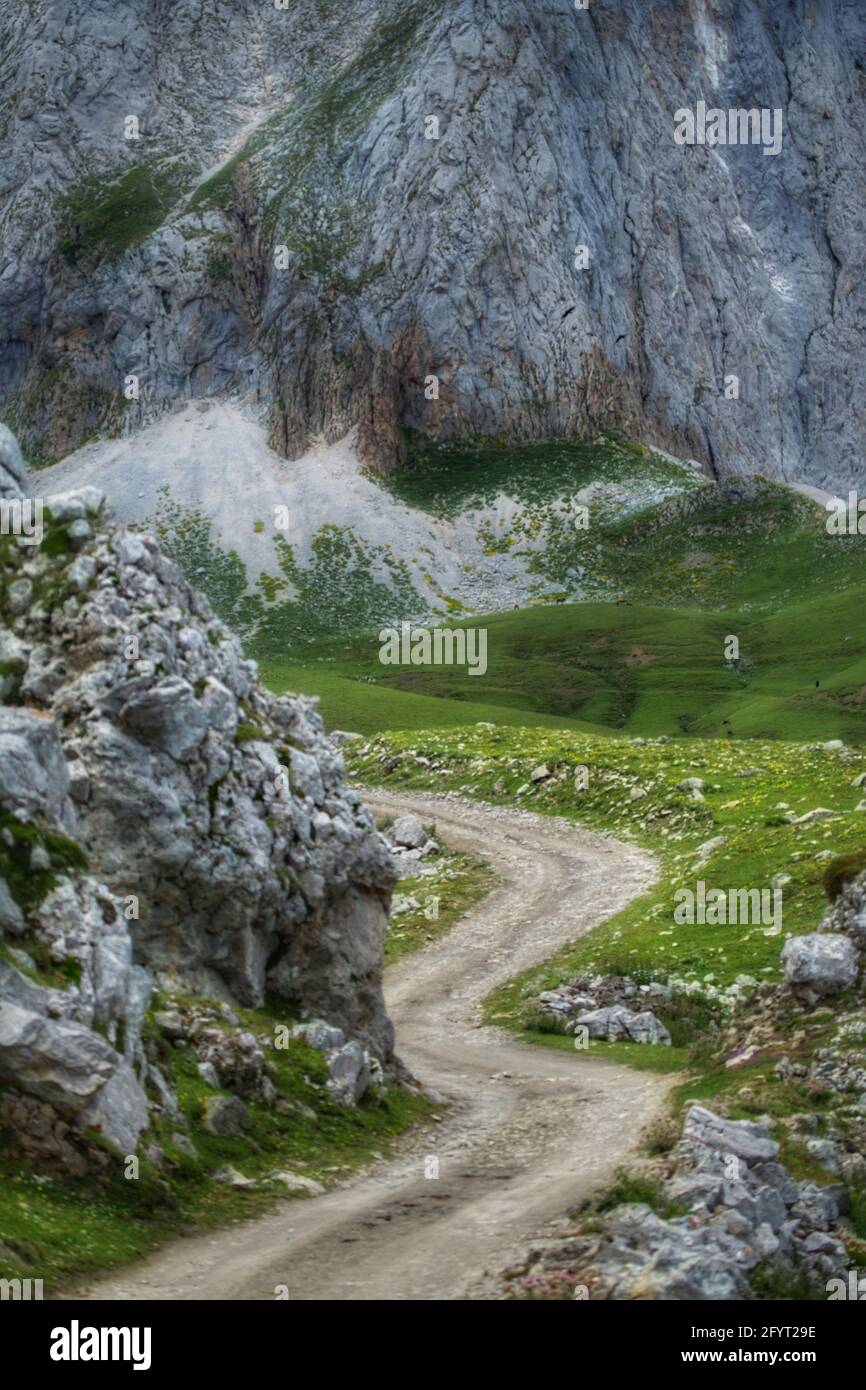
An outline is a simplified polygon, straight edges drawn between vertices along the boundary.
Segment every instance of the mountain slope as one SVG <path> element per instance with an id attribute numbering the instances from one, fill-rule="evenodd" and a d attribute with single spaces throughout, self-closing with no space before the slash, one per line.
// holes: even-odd
<path id="1" fill-rule="evenodd" d="M 296 458 L 319 431 L 332 442 L 357 425 L 361 458 L 383 468 L 401 456 L 401 425 L 449 439 L 477 433 L 515 440 L 581 434 L 600 423 L 698 458 L 710 473 L 752 472 L 838 487 L 863 476 L 862 249 L 864 13 L 860 5 L 819 0 L 804 15 L 785 4 L 595 3 L 581 13 L 567 0 L 448 0 L 434 5 L 364 0 L 350 7 L 299 0 L 283 11 L 249 0 L 208 8 L 187 0 L 165 6 L 130 0 L 121 13 L 86 0 L 64 0 L 43 14 L 1 6 L 3 95 L 0 116 L 10 153 L 3 172 L 0 406 L 21 431 L 30 459 L 58 459 L 98 432 L 126 434 L 187 397 L 232 393 L 260 404 L 277 450 Z M 724 108 L 760 106 L 782 111 L 782 150 L 769 158 L 760 147 L 676 145 L 673 113 L 702 99 Z M 725 377 L 739 377 L 739 399 L 725 398 Z M 575 247 L 587 247 L 588 268 L 575 269 Z M 139 139 L 128 139 L 128 116 L 138 117 Z"/>
<path id="2" fill-rule="evenodd" d="M 193 401 L 126 440 L 90 444 L 38 476 L 48 491 L 94 486 L 102 488 L 125 523 L 154 526 L 191 581 L 207 590 L 220 615 L 254 644 L 255 655 L 282 655 L 292 647 L 396 621 L 513 607 L 586 590 L 585 552 L 598 526 L 700 485 L 695 469 L 622 441 L 597 436 L 591 444 L 553 443 L 513 450 L 496 447 L 422 446 L 416 438 L 410 441 L 412 468 L 383 478 L 361 467 L 353 433 L 329 448 L 320 439 L 302 459 L 287 463 L 269 447 L 255 412 L 230 403 Z M 563 572 L 545 558 L 564 550 L 570 559 Z"/>

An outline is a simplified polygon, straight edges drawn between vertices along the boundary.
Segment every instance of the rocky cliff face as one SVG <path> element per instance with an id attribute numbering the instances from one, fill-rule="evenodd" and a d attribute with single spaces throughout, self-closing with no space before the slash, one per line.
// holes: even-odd
<path id="1" fill-rule="evenodd" d="M 702 461 L 709 473 L 753 472 L 840 488 L 863 477 L 863 333 L 864 11 L 858 4 L 699 0 L 594 0 L 582 11 L 569 0 L 363 0 L 349 7 L 301 0 L 284 9 L 250 0 L 214 6 L 65 0 L 37 14 L 3 7 L 3 130 L 0 403 L 18 424 L 29 456 L 59 458 L 99 431 L 129 432 L 186 397 L 229 393 L 261 404 L 277 447 L 294 458 L 319 431 L 332 441 L 357 424 L 361 456 L 384 468 L 399 458 L 401 425 L 447 437 L 475 432 L 517 438 L 583 433 L 591 424 L 613 426 Z M 781 112 L 781 150 L 771 156 L 759 145 L 676 144 L 674 113 L 702 101 L 724 110 L 756 107 Z"/>
<path id="2" fill-rule="evenodd" d="M 392 1063 L 393 1031 L 382 1001 L 381 976 L 386 915 L 395 874 L 387 845 L 355 792 L 344 783 L 342 757 L 327 737 L 312 700 L 272 696 L 256 683 L 254 665 L 151 539 L 108 526 L 98 491 L 47 498 L 41 545 L 13 535 L 0 536 L 0 1077 L 36 1102 L 58 1106 L 128 1149 L 148 1119 L 143 1086 L 150 1073 L 139 1048 L 140 1024 L 154 987 L 257 1008 L 268 994 L 329 1022 L 333 1038 L 350 1038 L 351 1085 Z M 3 461 L 17 463 L 7 438 Z"/>

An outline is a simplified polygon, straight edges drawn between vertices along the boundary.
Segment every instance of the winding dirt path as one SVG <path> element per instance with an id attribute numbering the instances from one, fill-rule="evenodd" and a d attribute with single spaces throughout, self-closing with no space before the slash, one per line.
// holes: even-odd
<path id="1" fill-rule="evenodd" d="M 661 1103 L 672 1079 L 586 1056 L 528 1045 L 480 1022 L 481 1002 L 490 990 L 589 930 L 651 884 L 656 874 L 649 853 L 555 819 L 441 797 L 370 792 L 366 800 L 378 815 L 415 810 L 450 846 L 484 856 L 497 870 L 500 885 L 438 942 L 398 963 L 386 975 L 386 999 L 397 1030 L 398 1053 L 414 1073 L 454 1102 L 449 1113 L 411 1136 L 395 1159 L 385 1160 L 317 1199 L 289 1202 L 268 1216 L 216 1233 L 190 1238 L 88 1288 L 83 1298 L 193 1300 L 273 1300 L 277 1286 L 286 1285 L 293 1300 L 434 1300 L 484 1297 L 482 1279 L 539 1236 L 542 1227 L 590 1192 L 622 1162 Z M 425 1178 L 426 1157 L 438 1158 L 439 1178 Z"/>

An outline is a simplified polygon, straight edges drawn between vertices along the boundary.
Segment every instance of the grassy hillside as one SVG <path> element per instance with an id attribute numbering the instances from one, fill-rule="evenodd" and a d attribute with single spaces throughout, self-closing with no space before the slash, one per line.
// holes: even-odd
<path id="1" fill-rule="evenodd" d="M 473 687 L 483 685 L 481 680 L 458 677 L 462 682 L 457 693 L 452 689 L 418 694 L 384 682 L 380 675 L 383 668 L 369 664 L 370 676 L 345 661 L 304 664 L 264 661 L 260 666 L 260 676 L 271 689 L 279 693 L 290 691 L 318 695 L 322 714 L 329 728 L 347 729 L 369 734 L 388 728 L 425 729 L 462 726 L 468 722 L 489 721 L 505 726 L 577 729 L 602 731 L 601 727 L 588 722 L 532 710 L 518 701 L 512 709 L 498 703 L 479 688 L 475 699 Z"/>
<path id="2" fill-rule="evenodd" d="M 843 592 L 799 602 L 768 616 L 609 603 L 567 605 L 486 616 L 462 624 L 488 629 L 488 669 L 477 677 L 455 667 L 392 667 L 379 664 L 377 638 L 361 639 L 316 664 L 264 662 L 262 676 L 275 690 L 303 690 L 320 695 L 327 722 L 368 733 L 383 729 L 443 728 L 485 720 L 509 725 L 590 728 L 655 736 L 662 734 L 719 737 L 862 740 L 866 735 L 866 655 L 856 637 L 859 615 L 866 605 L 866 583 Z M 725 660 L 725 639 L 733 633 L 739 640 L 739 660 Z"/>
<path id="3" fill-rule="evenodd" d="M 866 579 L 866 542 L 863 537 L 830 535 L 826 528 L 827 512 L 816 503 L 782 486 L 759 479 L 732 479 L 662 503 L 632 518 L 623 518 L 604 529 L 601 564 L 615 574 L 620 595 L 644 603 L 736 610 L 744 614 L 773 610 L 811 598 L 839 592 Z"/>
<path id="4" fill-rule="evenodd" d="M 492 506 L 502 497 L 515 498 L 522 506 L 517 523 L 539 516 L 539 509 L 592 488 L 591 507 L 605 522 L 639 511 L 666 498 L 702 488 L 706 481 L 690 466 L 606 432 L 585 443 L 569 440 L 506 446 L 503 441 L 437 442 L 422 435 L 406 432 L 406 464 L 383 478 L 383 485 L 402 502 L 440 518 L 455 518 L 464 513 Z"/>
<path id="5" fill-rule="evenodd" d="M 863 736 L 866 664 L 856 636 L 866 594 L 866 537 L 829 535 L 823 508 L 789 489 L 757 478 L 710 484 L 685 464 L 606 435 L 589 443 L 553 442 L 516 448 L 410 440 L 409 464 L 383 480 L 358 480 L 363 499 L 351 526 L 336 527 L 315 512 L 297 546 L 276 540 L 275 568 L 252 581 L 241 556 L 221 548 L 206 514 L 166 511 L 157 517 L 163 544 L 262 663 L 264 678 L 277 690 L 306 690 L 321 696 L 328 723 L 365 732 L 386 728 L 448 727 L 490 719 L 513 725 L 598 728 L 644 734 L 857 739 Z M 379 664 L 379 629 L 408 622 L 485 628 L 488 639 L 488 670 L 480 677 L 454 667 L 395 667 Z M 740 644 L 733 660 L 725 645 L 730 636 Z"/>
<path id="6" fill-rule="evenodd" d="M 477 612 L 510 610 L 564 598 L 586 598 L 584 544 L 591 519 L 594 547 L 609 524 L 703 484 L 692 468 L 631 445 L 605 440 L 595 445 L 562 442 L 505 450 L 487 446 L 465 450 L 429 444 L 412 453 L 413 466 L 387 478 L 359 471 L 350 448 L 323 449 L 302 468 L 287 472 L 249 420 L 222 415 L 224 430 L 239 429 L 247 469 L 263 468 L 270 483 L 250 491 L 238 481 L 236 453 L 211 457 L 207 489 L 186 470 L 187 489 L 161 484 L 142 519 L 154 524 L 163 546 L 195 584 L 206 591 L 217 614 L 242 635 L 252 654 L 263 660 L 312 656 L 339 637 L 353 637 L 405 619 L 445 621 Z M 567 575 L 555 574 L 555 587 L 545 573 L 547 558 L 571 551 Z M 191 447 L 185 429 L 178 424 L 174 448 L 184 454 Z M 151 440 L 155 453 L 174 449 L 162 433 Z M 100 463 L 90 458 L 88 481 L 100 481 Z M 277 529 L 276 506 L 286 512 Z"/>
<path id="7" fill-rule="evenodd" d="M 326 718 L 356 729 L 443 727 L 485 719 L 534 726 L 551 719 L 652 736 L 657 734 L 859 740 L 866 734 L 866 655 L 857 639 L 859 617 L 866 602 L 866 545 L 863 538 L 828 535 L 820 507 L 784 488 L 759 481 L 739 481 L 686 492 L 571 540 L 571 555 L 583 545 L 583 586 L 599 596 L 580 603 L 558 603 L 466 619 L 454 625 L 487 629 L 488 665 L 484 676 L 453 667 L 386 667 L 378 661 L 379 640 L 374 631 L 304 651 L 301 665 L 268 658 L 263 673 L 275 689 L 302 688 L 321 694 Z M 440 498 L 436 478 L 408 477 L 394 484 L 443 508 L 449 495 L 466 501 L 465 459 L 450 479 L 452 493 Z M 568 560 L 548 533 L 548 544 L 533 560 L 564 582 Z M 489 461 L 483 465 L 479 491 L 492 486 Z M 728 637 L 738 639 L 738 654 L 729 660 Z"/>
<path id="8" fill-rule="evenodd" d="M 605 435 L 588 444 L 557 442 L 506 449 L 488 445 L 444 445 L 413 438 L 408 465 L 385 479 L 383 484 L 402 501 L 437 518 L 452 518 L 495 506 L 505 497 L 516 500 L 517 509 L 506 509 L 488 537 L 487 556 L 520 556 L 553 594 L 558 588 L 584 600 L 621 599 L 644 604 L 757 612 L 846 589 L 866 579 L 866 542 L 863 537 L 830 536 L 825 527 L 826 513 L 816 502 L 764 478 L 733 478 L 714 485 L 688 467 L 640 446 Z M 588 507 L 585 529 L 573 525 L 577 502 Z"/>
<path id="9" fill-rule="evenodd" d="M 759 928 L 712 925 L 674 928 L 674 890 L 694 885 L 697 876 L 718 888 L 768 887 L 777 873 L 791 876 L 784 886 L 783 934 L 813 929 L 824 906 L 823 876 L 833 857 L 861 850 L 866 836 L 866 812 L 857 810 L 864 792 L 852 782 L 866 766 L 866 755 L 814 745 L 756 741 L 688 739 L 648 742 L 578 733 L 472 727 L 461 729 L 384 735 L 347 750 L 353 772 L 367 785 L 461 792 L 494 804 L 516 805 L 544 814 L 562 815 L 650 846 L 660 857 L 664 873 L 657 888 L 583 940 L 570 961 L 576 969 L 659 971 L 700 979 L 709 970 L 717 983 L 728 984 L 740 974 L 778 975 L 781 938 Z M 706 782 L 702 799 L 696 800 L 678 784 L 692 776 Z M 575 787 L 574 768 L 588 768 L 587 789 Z M 793 819 L 821 807 L 829 814 L 797 824 Z M 552 775 L 534 784 L 530 774 L 543 763 Z M 699 856 L 697 847 L 719 840 Z"/>

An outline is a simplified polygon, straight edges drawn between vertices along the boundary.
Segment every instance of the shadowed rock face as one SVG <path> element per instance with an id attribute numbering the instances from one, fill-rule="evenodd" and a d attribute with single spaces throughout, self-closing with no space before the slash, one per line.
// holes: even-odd
<path id="1" fill-rule="evenodd" d="M 298 0 L 286 11 L 251 0 L 224 7 L 62 0 L 42 14 L 4 17 L 7 75 L 0 107 L 10 154 L 1 173 L 3 269 L 0 279 L 0 397 L 31 454 L 61 457 L 99 429 L 129 431 L 188 395 L 248 394 L 268 411 L 275 445 L 294 458 L 318 431 L 332 441 L 357 424 L 362 456 L 383 468 L 399 459 L 402 424 L 447 438 L 472 432 L 525 439 L 613 426 L 700 460 L 712 474 L 756 472 L 838 488 L 863 478 L 864 178 L 864 7 L 818 0 L 803 12 L 782 2 L 596 0 L 579 12 L 570 0 L 462 0 L 334 5 Z M 676 145 L 674 114 L 701 101 L 722 109 L 761 107 L 781 112 L 782 150 L 768 156 L 759 145 Z M 122 404 L 126 377 L 139 378 L 139 397 Z M 725 398 L 725 377 L 739 378 L 739 399 Z M 439 377 L 439 399 L 425 398 L 428 376 Z M 125 139 L 130 115 L 139 118 L 139 139 Z M 587 247 L 587 268 L 575 268 L 577 246 Z"/>

